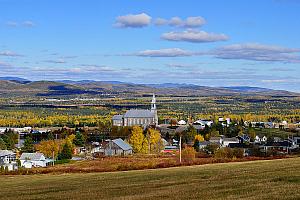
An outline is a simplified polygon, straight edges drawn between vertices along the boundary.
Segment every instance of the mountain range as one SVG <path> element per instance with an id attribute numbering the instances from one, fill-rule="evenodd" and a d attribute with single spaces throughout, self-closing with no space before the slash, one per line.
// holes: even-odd
<path id="1" fill-rule="evenodd" d="M 139 84 L 116 81 L 96 81 L 90 80 L 74 81 L 70 80 L 52 81 L 33 81 L 17 77 L 0 77 L 0 94 L 2 97 L 11 96 L 35 96 L 46 97 L 69 96 L 79 96 L 77 95 L 94 96 L 118 96 L 122 97 L 137 96 L 150 95 L 152 92 L 162 96 L 223 96 L 240 95 L 263 96 L 300 96 L 300 94 L 298 93 L 281 90 L 276 90 L 265 88 L 244 86 L 224 87 L 214 87 L 202 86 L 191 84 L 164 83 L 162 84 Z"/>

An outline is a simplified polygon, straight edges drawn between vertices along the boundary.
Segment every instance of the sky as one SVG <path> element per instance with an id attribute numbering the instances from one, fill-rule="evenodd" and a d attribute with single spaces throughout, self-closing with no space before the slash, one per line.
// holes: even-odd
<path id="1" fill-rule="evenodd" d="M 210 86 L 253 86 L 262 87 L 300 92 L 300 19 L 300 0 L 162 0 L 83 0 L 74 1 L 68 0 L 0 0 L 0 76 L 15 76 L 32 80 L 83 80 L 120 81 L 136 83 L 183 83 Z"/>

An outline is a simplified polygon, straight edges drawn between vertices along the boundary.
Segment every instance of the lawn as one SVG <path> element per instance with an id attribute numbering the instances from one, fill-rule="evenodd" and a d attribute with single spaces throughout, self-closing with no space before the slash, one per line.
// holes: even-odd
<path id="1" fill-rule="evenodd" d="M 160 169 L 120 172 L 71 174 L 52 175 L 0 176 L 0 199 L 10 200 L 11 199 L 174 199 L 270 199 L 300 199 L 300 158 L 288 158 L 290 159 L 245 162 L 216 164 Z"/>

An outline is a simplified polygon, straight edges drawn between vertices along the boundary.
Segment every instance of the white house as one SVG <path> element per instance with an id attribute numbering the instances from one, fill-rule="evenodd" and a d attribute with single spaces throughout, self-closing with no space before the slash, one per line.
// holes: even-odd
<path id="1" fill-rule="evenodd" d="M 16 161 L 16 153 L 13 152 L 8 150 L 0 150 L 0 166 L 7 167 L 9 171 L 13 170 L 17 168 Z"/>
<path id="2" fill-rule="evenodd" d="M 21 166 L 26 168 L 39 167 L 45 167 L 51 162 L 45 158 L 44 154 L 40 153 L 22 153 L 21 157 L 20 158 Z"/>
<path id="3" fill-rule="evenodd" d="M 254 142 L 257 143 L 266 142 L 267 141 L 267 137 L 265 136 L 259 137 L 261 136 L 256 136 Z"/>
<path id="4" fill-rule="evenodd" d="M 227 147 L 230 145 L 228 144 L 236 143 L 240 143 L 239 139 L 235 137 L 231 137 L 233 138 L 223 138 L 222 145 L 223 147 Z"/>
<path id="5" fill-rule="evenodd" d="M 220 136 L 216 137 L 211 137 L 209 141 L 211 143 L 216 144 L 220 146 L 223 142 L 223 138 Z"/>
<path id="6" fill-rule="evenodd" d="M 210 127 L 211 127 L 211 126 L 213 123 L 213 121 L 209 120 L 200 120 L 202 119 L 196 121 L 192 124 L 197 125 L 201 125 L 204 129 L 205 125 L 206 125 Z"/>
<path id="7" fill-rule="evenodd" d="M 186 125 L 187 124 L 186 121 L 182 120 L 181 119 L 178 123 L 178 125 Z"/>

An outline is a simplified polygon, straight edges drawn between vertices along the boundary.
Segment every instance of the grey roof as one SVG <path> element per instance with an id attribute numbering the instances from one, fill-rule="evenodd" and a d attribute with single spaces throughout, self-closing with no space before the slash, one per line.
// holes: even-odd
<path id="1" fill-rule="evenodd" d="M 230 141 L 228 142 L 235 141 L 233 142 L 238 141 L 239 141 L 238 138 L 234 137 L 230 138 L 223 138 L 223 141 Z"/>
<path id="2" fill-rule="evenodd" d="M 22 153 L 21 158 L 20 156 L 20 160 L 33 160 L 37 161 L 44 160 L 45 158 L 43 153 Z"/>
<path id="3" fill-rule="evenodd" d="M 112 120 L 122 120 L 123 119 L 123 115 L 114 115 L 112 118 Z"/>
<path id="4" fill-rule="evenodd" d="M 219 140 L 223 138 L 219 136 L 220 137 L 211 137 L 210 140 Z"/>
<path id="5" fill-rule="evenodd" d="M 152 118 L 154 117 L 154 113 L 153 113 L 149 110 L 141 110 L 134 109 L 127 111 L 124 116 L 124 118 Z"/>
<path id="6" fill-rule="evenodd" d="M 212 142 L 206 141 L 202 141 L 204 142 L 199 142 L 199 145 L 206 146 L 204 145 L 208 145 Z"/>
<path id="7" fill-rule="evenodd" d="M 15 153 L 11 151 L 7 150 L 0 150 L 0 156 L 3 156 L 14 155 Z"/>
<path id="8" fill-rule="evenodd" d="M 125 151 L 134 149 L 129 145 L 129 144 L 122 140 L 122 139 L 119 138 L 117 139 L 112 140 L 113 142 L 123 150 Z"/>

